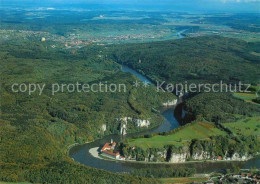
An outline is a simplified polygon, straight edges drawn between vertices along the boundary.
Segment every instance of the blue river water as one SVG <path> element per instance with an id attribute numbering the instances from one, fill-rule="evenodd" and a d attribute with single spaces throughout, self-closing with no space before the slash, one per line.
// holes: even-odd
<path id="1" fill-rule="evenodd" d="M 150 84 L 153 83 L 146 77 L 132 69 L 127 66 L 123 65 L 122 66 L 122 71 L 125 72 L 130 73 L 137 77 L 138 78 L 143 82 L 147 82 L 145 83 Z"/>

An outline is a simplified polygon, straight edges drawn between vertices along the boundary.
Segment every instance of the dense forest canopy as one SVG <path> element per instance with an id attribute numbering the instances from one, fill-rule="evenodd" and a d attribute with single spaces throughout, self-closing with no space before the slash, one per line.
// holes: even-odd
<path id="1" fill-rule="evenodd" d="M 255 105 L 250 103 L 247 103 L 240 99 L 233 97 L 233 95 L 229 93 L 200 93 L 188 99 L 184 103 L 184 107 L 188 115 L 192 116 L 193 119 L 206 120 L 212 122 L 224 123 L 229 122 L 233 122 L 239 119 L 244 116 L 255 116 L 260 115 L 260 106 Z"/>
<path id="2" fill-rule="evenodd" d="M 20 40 L 9 42 L 3 42 L 0 46 L 1 76 L 1 104 L 0 137 L 0 181 L 21 181 L 57 183 L 88 183 L 92 182 L 99 183 L 109 183 L 113 182 L 120 183 L 136 183 L 149 181 L 148 180 L 122 175 L 117 175 L 82 166 L 74 163 L 67 157 L 67 149 L 70 144 L 77 143 L 82 143 L 96 139 L 108 134 L 119 134 L 117 118 L 128 116 L 142 119 L 150 118 L 152 122 L 151 126 L 155 126 L 161 123 L 162 119 L 160 115 L 152 110 L 158 108 L 165 101 L 177 98 L 173 94 L 158 93 L 154 86 L 134 88 L 132 83 L 138 79 L 128 74 L 120 71 L 120 66 L 113 61 L 98 56 L 103 48 L 95 46 L 90 46 L 74 52 L 68 50 L 50 49 L 48 42 L 35 42 Z M 69 93 L 68 91 L 52 94 L 50 86 L 54 83 L 75 83 L 76 81 L 83 83 L 97 83 L 101 81 L 118 84 L 122 83 L 127 86 L 126 92 L 113 92 L 101 93 L 90 92 L 86 93 L 82 92 Z M 12 83 L 28 83 L 46 84 L 45 89 L 41 95 L 37 93 L 30 94 L 21 92 L 16 93 L 11 90 Z M 136 132 L 142 129 L 132 126 L 128 132 Z M 102 130 L 102 125 L 106 125 L 106 130 Z M 139 99 L 136 102 L 130 99 Z"/>
<path id="3" fill-rule="evenodd" d="M 172 82 L 176 83 L 188 81 L 188 82 L 203 83 L 208 82 L 212 83 L 221 81 L 231 83 L 235 83 L 239 81 L 248 82 L 254 84 L 259 83 L 260 72 L 259 56 L 252 54 L 252 52 L 258 52 L 260 45 L 259 43 L 248 43 L 241 40 L 216 36 L 207 36 L 203 37 L 189 38 L 184 39 L 138 44 L 130 44 L 122 46 L 114 47 L 114 53 L 113 57 L 119 62 L 127 65 L 133 68 L 143 72 L 153 80 Z"/>

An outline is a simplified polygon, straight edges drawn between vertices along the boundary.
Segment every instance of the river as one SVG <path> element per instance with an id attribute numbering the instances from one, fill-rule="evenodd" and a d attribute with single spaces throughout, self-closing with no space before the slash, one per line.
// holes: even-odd
<path id="1" fill-rule="evenodd" d="M 76 161 L 85 165 L 90 166 L 95 168 L 108 170 L 114 172 L 129 172 L 131 169 L 143 167 L 141 166 L 146 164 L 135 163 L 110 161 L 106 160 L 102 160 L 97 158 L 95 158 L 89 153 L 89 149 L 102 146 L 107 142 L 110 142 L 112 138 L 114 141 L 118 142 L 128 137 L 130 137 L 142 134 L 153 133 L 157 132 L 168 131 L 172 129 L 180 126 L 177 120 L 174 118 L 173 113 L 174 108 L 172 106 L 171 108 L 165 109 L 161 109 L 162 113 L 162 114 L 165 118 L 165 120 L 163 124 L 162 124 L 158 127 L 151 130 L 145 132 L 122 136 L 118 135 L 112 135 L 106 136 L 103 138 L 90 143 L 84 145 L 80 145 L 73 147 L 70 151 L 70 157 L 74 159 Z"/>
<path id="2" fill-rule="evenodd" d="M 124 65 L 122 65 L 122 71 L 125 72 L 130 73 L 137 77 L 138 78 L 143 82 L 146 82 L 148 84 L 152 84 L 152 82 L 146 77 L 134 70 Z"/>
<path id="3" fill-rule="evenodd" d="M 96 147 L 102 147 L 106 142 L 110 142 L 112 138 L 116 142 L 122 141 L 123 139 L 131 137 L 142 134 L 148 134 L 152 133 L 169 131 L 180 126 L 178 122 L 174 116 L 174 107 L 170 107 L 168 108 L 164 108 L 160 109 L 160 111 L 165 120 L 160 126 L 151 130 L 144 132 L 122 136 L 118 135 L 110 135 L 96 141 L 82 145 L 78 145 L 71 148 L 69 154 L 72 159 L 77 162 L 95 168 L 107 170 L 113 172 L 129 172 L 134 169 L 141 168 L 145 168 L 150 167 L 148 168 L 169 167 L 176 167 L 176 169 L 183 167 L 196 168 L 198 173 L 202 173 L 206 172 L 206 173 L 220 170 L 223 168 L 230 168 L 234 165 L 247 169 L 251 167 L 255 167 L 260 168 L 260 158 L 258 157 L 245 162 L 236 162 L 234 161 L 230 162 L 226 161 L 214 162 L 203 162 L 191 163 L 191 162 L 176 164 L 172 164 L 164 163 L 166 164 L 144 163 L 132 162 L 114 161 L 104 160 L 93 157 L 89 152 L 89 149 Z M 147 83 L 152 84 L 147 78 L 139 73 L 128 67 L 122 66 L 122 71 L 131 73 L 137 77 L 142 81 Z"/>
<path id="4" fill-rule="evenodd" d="M 171 35 L 167 37 L 166 36 L 166 40 L 173 39 L 175 38 L 175 40 L 177 35 L 177 39 L 182 39 L 186 37 L 182 34 L 186 31 L 188 30 L 186 29 L 184 30 L 182 30 L 176 33 L 174 33 Z"/>

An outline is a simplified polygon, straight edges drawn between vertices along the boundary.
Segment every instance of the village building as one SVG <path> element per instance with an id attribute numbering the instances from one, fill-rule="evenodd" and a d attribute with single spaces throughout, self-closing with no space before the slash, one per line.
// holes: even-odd
<path id="1" fill-rule="evenodd" d="M 101 152 L 103 152 L 109 150 L 114 150 L 116 145 L 116 141 L 115 143 L 111 138 L 111 143 L 107 143 L 102 147 Z"/>
<path id="2" fill-rule="evenodd" d="M 111 142 L 110 143 L 106 143 L 101 149 L 101 155 L 114 159 L 121 160 L 125 160 L 125 157 L 120 156 L 120 153 L 117 151 L 115 151 L 116 143 L 117 142 L 114 142 L 111 138 Z"/>
<path id="3" fill-rule="evenodd" d="M 108 151 L 103 151 L 102 154 L 104 156 L 115 159 L 120 159 L 120 153 L 118 152 L 114 152 L 116 153 Z"/>

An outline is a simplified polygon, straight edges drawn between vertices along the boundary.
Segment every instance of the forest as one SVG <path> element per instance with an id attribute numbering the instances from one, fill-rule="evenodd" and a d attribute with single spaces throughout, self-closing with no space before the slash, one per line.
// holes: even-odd
<path id="1" fill-rule="evenodd" d="M 260 106 L 255 105 L 250 103 L 247 103 L 240 99 L 236 98 L 230 93 L 200 93 L 184 101 L 184 108 L 186 111 L 186 118 L 189 118 L 191 120 L 209 121 L 212 122 L 223 123 L 234 122 L 240 119 L 244 116 L 252 117 L 253 116 L 260 116 Z"/>
<path id="2" fill-rule="evenodd" d="M 151 127 L 161 124 L 162 119 L 160 115 L 152 110 L 160 107 L 167 100 L 177 98 L 172 94 L 158 93 L 154 86 L 136 88 L 132 85 L 137 79 L 129 74 L 121 72 L 119 65 L 114 61 L 96 56 L 104 51 L 102 47 L 94 46 L 83 48 L 75 54 L 69 50 L 52 49 L 48 48 L 51 43 L 30 41 L 21 39 L 9 42 L 4 42 L 0 45 L 1 79 L 1 104 L 0 135 L 0 181 L 20 182 L 25 181 L 36 183 L 109 183 L 113 182 L 120 183 L 139 183 L 152 182 L 150 180 L 123 175 L 114 174 L 76 164 L 67 156 L 68 146 L 75 143 L 80 144 L 100 138 L 105 135 L 119 133 L 117 118 L 126 117 L 151 118 Z M 65 92 L 52 95 L 50 87 L 52 83 L 75 83 L 75 81 L 92 84 L 100 81 L 119 84 L 124 83 L 127 87 L 127 92 L 90 93 L 73 93 Z M 46 84 L 46 88 L 41 95 L 18 92 L 13 92 L 11 88 L 13 83 L 28 83 Z M 141 127 L 129 126 L 129 132 L 141 131 Z M 102 125 L 106 125 L 106 130 L 102 129 Z M 130 99 L 139 99 L 136 102 Z"/>
<path id="3" fill-rule="evenodd" d="M 260 48 L 260 44 L 247 42 L 238 39 L 219 37 L 221 36 L 203 36 L 205 37 L 186 38 L 186 39 L 164 41 L 139 44 L 127 44 L 123 46 L 114 46 L 113 58 L 119 63 L 122 63 L 131 67 L 145 74 L 154 81 L 165 81 L 169 83 L 183 83 L 187 81 L 188 84 L 193 83 L 211 83 L 209 84 L 222 82 L 230 84 L 235 84 L 240 81 L 255 85 L 259 83 L 260 72 L 259 56 L 253 55 L 252 52 L 257 52 Z"/>
<path id="4" fill-rule="evenodd" d="M 222 81 L 233 86 L 239 82 L 255 85 L 259 83 L 260 67 L 259 60 L 259 56 L 253 54 L 259 47 L 259 43 L 254 43 L 246 42 L 238 39 L 219 37 L 221 36 L 203 36 L 205 37 L 187 38 L 183 39 L 140 44 L 127 44 L 123 47 L 113 46 L 114 52 L 112 57 L 118 62 L 129 66 L 144 74 L 156 83 L 156 81 L 166 81 L 166 83 L 178 83 L 213 84 Z M 246 121 L 246 118 L 254 117 L 254 123 L 259 122 L 260 106 L 253 103 L 249 103 L 242 99 L 234 97 L 232 93 L 210 93 L 203 90 L 200 92 L 191 92 L 187 91 L 183 104 L 179 104 L 180 108 L 184 107 L 185 113 L 185 117 L 181 121 L 185 123 L 201 123 L 204 127 L 204 123 L 212 137 L 220 136 L 224 136 L 223 134 L 227 134 L 226 136 L 232 136 L 235 134 L 227 127 L 223 123 Z M 171 138 L 183 137 L 191 141 L 189 134 L 190 132 L 190 127 L 182 127 L 172 131 L 161 133 L 136 137 L 132 140 L 127 140 L 124 142 L 127 146 L 122 146 L 122 151 L 128 155 L 137 155 L 137 160 L 145 160 L 149 154 L 147 147 L 151 149 L 162 148 L 157 144 L 151 145 L 152 139 L 157 141 L 164 140 L 163 136 Z M 127 151 L 128 143 L 132 146 L 137 146 L 135 151 L 131 150 Z M 184 142 L 180 141 L 171 141 L 175 144 L 179 146 Z M 211 136 L 202 131 L 198 132 L 200 136 L 204 135 Z M 259 135 L 259 129 L 255 128 L 256 135 Z M 212 122 L 216 128 L 209 128 Z M 140 141 L 144 146 L 138 147 Z M 258 102 L 257 98 L 252 101 Z M 241 132 L 238 134 L 246 136 Z M 181 132 L 185 135 L 180 136 Z M 192 125 L 194 129 L 196 125 Z M 134 153 L 136 150 L 138 154 Z"/>
<path id="5" fill-rule="evenodd" d="M 196 169 L 192 168 L 181 168 L 177 169 L 174 167 L 171 167 L 167 168 L 151 168 L 137 169 L 132 171 L 131 174 L 135 176 L 141 176 L 149 178 L 164 178 L 181 177 L 188 177 L 192 176 L 196 173 Z"/>

